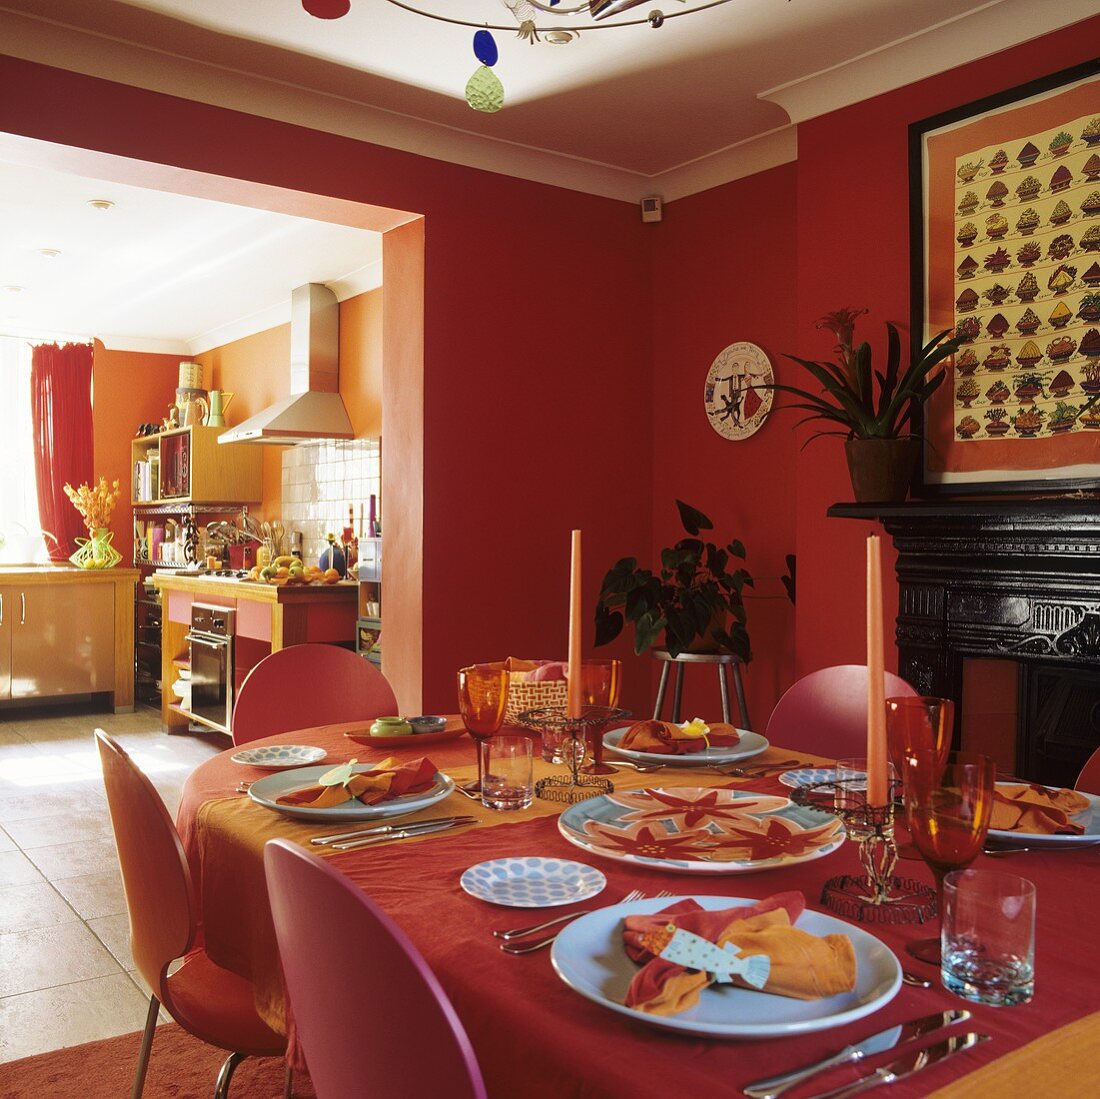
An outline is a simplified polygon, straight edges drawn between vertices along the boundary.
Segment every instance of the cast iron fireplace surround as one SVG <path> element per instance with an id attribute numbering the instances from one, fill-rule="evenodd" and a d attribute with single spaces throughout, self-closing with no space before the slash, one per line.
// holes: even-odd
<path id="1" fill-rule="evenodd" d="M 1015 770 L 1032 781 L 1072 785 L 1080 766 L 1100 743 L 1100 502 L 1084 499 L 1050 500 L 913 502 L 893 505 L 839 504 L 828 509 L 829 516 L 881 520 L 898 551 L 899 609 L 896 632 L 900 674 L 920 692 L 961 701 L 964 658 L 997 658 L 1017 661 L 1021 666 Z M 960 737 L 961 707 L 957 705 L 956 746 Z"/>

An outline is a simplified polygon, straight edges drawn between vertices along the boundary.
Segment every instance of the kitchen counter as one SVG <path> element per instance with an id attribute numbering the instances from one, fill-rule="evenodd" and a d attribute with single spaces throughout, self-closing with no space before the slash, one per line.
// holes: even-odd
<path id="1" fill-rule="evenodd" d="M 0 565 L 0 705 L 68 695 L 110 694 L 116 713 L 134 710 L 134 594 L 138 571 L 132 568 L 86 569 L 62 563 L 47 565 Z"/>
<path id="2" fill-rule="evenodd" d="M 162 722 L 167 729 L 186 727 L 191 717 L 178 707 L 171 688 L 189 657 L 188 633 L 193 602 L 236 608 L 234 688 L 238 688 L 252 666 L 268 652 L 303 643 L 349 643 L 355 638 L 358 603 L 358 583 L 350 581 L 319 585 L 270 585 L 229 577 L 153 574 L 153 585 L 162 592 L 162 642 L 161 646 Z"/>

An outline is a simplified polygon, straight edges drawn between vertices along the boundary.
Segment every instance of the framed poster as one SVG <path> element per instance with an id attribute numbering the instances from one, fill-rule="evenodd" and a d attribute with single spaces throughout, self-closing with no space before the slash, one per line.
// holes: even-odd
<path id="1" fill-rule="evenodd" d="M 913 342 L 950 328 L 964 341 L 947 366 L 947 378 L 926 406 L 922 428 L 924 443 L 919 492 L 924 495 L 1013 493 L 1026 494 L 1100 490 L 1100 59 L 911 125 L 909 135 L 911 220 L 911 301 Z"/>

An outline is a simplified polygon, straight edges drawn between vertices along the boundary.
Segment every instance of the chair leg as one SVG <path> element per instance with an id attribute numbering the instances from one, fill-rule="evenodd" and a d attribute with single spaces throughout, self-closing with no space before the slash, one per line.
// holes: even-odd
<path id="1" fill-rule="evenodd" d="M 141 1099 L 144 1087 L 151 1047 L 154 1036 L 160 1004 L 156 996 L 150 996 L 150 1003 L 131 1092 L 131 1099 Z"/>
<path id="2" fill-rule="evenodd" d="M 223 1064 L 219 1072 L 214 1093 L 214 1099 L 227 1099 L 231 1080 L 234 1072 L 238 1065 L 246 1059 L 247 1055 L 235 1052 L 230 1054 Z"/>
<path id="3" fill-rule="evenodd" d="M 285 1066 L 284 1085 L 284 1099 L 293 1099 L 293 1069 L 289 1063 Z"/>

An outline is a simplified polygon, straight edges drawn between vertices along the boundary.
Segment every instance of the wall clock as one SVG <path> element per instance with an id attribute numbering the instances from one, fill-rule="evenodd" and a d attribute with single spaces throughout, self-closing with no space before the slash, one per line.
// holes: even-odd
<path id="1" fill-rule="evenodd" d="M 775 383 L 770 360 L 761 348 L 749 342 L 738 342 L 725 347 L 714 360 L 707 375 L 704 394 L 704 405 L 708 421 L 717 434 L 731 440 L 742 440 L 754 434 L 763 424 L 772 408 L 775 391 L 753 387 Z"/>

